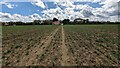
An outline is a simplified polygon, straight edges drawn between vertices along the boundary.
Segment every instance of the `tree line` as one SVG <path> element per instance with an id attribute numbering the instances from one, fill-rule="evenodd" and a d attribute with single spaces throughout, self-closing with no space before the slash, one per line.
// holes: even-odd
<path id="1" fill-rule="evenodd" d="M 84 20 L 86 19 L 84 19 L 78 18 L 73 21 L 68 20 L 70 19 L 65 19 L 61 21 L 60 22 L 59 20 L 60 24 L 69 25 L 73 25 L 86 24 L 120 24 L 120 22 L 116 22 L 104 21 L 89 21 L 89 19 Z M 53 20 L 35 20 L 32 22 L 20 22 L 22 21 L 16 22 L 1 22 L 3 26 L 7 25 L 5 26 L 9 25 L 7 26 L 16 25 L 52 25 L 53 23 L 51 22 L 58 21 L 58 19 L 57 18 L 53 18 Z"/>

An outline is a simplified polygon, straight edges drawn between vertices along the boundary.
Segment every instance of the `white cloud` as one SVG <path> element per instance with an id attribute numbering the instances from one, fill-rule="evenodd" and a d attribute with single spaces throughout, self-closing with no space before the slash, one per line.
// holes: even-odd
<path id="1" fill-rule="evenodd" d="M 89 18 L 91 20 L 97 20 L 102 21 L 104 20 L 117 21 L 118 18 L 116 17 L 118 13 L 116 12 L 118 11 L 117 6 L 118 6 L 117 3 L 119 0 L 31 0 L 32 2 L 32 4 L 36 5 L 44 9 L 48 7 L 44 2 L 54 2 L 57 6 L 58 4 L 57 8 L 55 8 L 44 10 L 42 11 L 43 15 L 43 18 L 42 18 L 37 14 L 35 14 L 27 16 L 22 16 L 16 15 L 16 16 L 23 17 L 21 18 L 29 20 L 40 19 L 51 19 L 55 17 L 61 19 L 61 20 L 67 18 L 72 20 L 79 17 L 82 18 Z M 89 4 L 81 5 L 83 4 L 79 5 L 74 5 L 73 3 L 76 2 L 84 2 L 97 3 L 101 5 L 102 4 L 103 6 L 101 7 L 95 8 L 91 7 Z M 13 5 L 6 4 L 9 8 L 13 8 Z M 58 6 L 64 6 L 67 8 L 63 9 L 62 9 Z M 78 10 L 80 11 L 74 11 L 74 9 Z M 15 15 L 10 15 L 14 17 Z M 9 17 L 10 17 L 9 13 L 8 16 Z M 38 9 L 37 11 L 39 11 Z M 15 17 L 17 18 L 19 17 Z"/>
<path id="2" fill-rule="evenodd" d="M 15 5 L 8 3 L 6 3 L 6 5 L 9 9 L 13 9 Z"/>
<path id="3" fill-rule="evenodd" d="M 14 14 L 12 15 L 8 13 L 4 13 L 0 12 L 0 21 L 3 22 L 7 22 L 11 21 L 16 22 L 17 21 L 28 22 L 32 22 L 34 20 L 38 20 L 43 19 L 38 15 L 40 14 L 36 14 L 36 13 L 32 15 L 27 16 L 23 16 L 19 14 Z"/>
<path id="4" fill-rule="evenodd" d="M 58 7 L 54 9 L 45 10 L 41 13 L 52 13 L 57 14 L 62 12 L 62 9 Z"/>
<path id="5" fill-rule="evenodd" d="M 110 18 L 108 18 L 109 20 L 114 22 L 115 21 L 119 21 L 118 16 L 119 15 L 114 15 L 116 16 L 110 16 Z"/>
<path id="6" fill-rule="evenodd" d="M 37 13 L 34 14 L 29 16 L 30 19 L 30 17 L 34 20 L 38 20 L 43 19 L 38 15 L 40 14 L 35 14 Z"/>
<path id="7" fill-rule="evenodd" d="M 118 3 L 120 0 L 106 0 L 98 4 L 103 4 L 103 6 L 101 8 L 98 8 L 95 10 L 95 14 L 98 14 L 105 17 L 108 17 L 108 20 L 113 21 L 114 20 L 114 21 L 119 21 L 117 20 L 119 18 L 115 16 L 118 16 L 118 10 L 120 10 L 118 9 Z M 116 19 L 114 19 L 116 17 Z M 102 18 L 102 17 L 101 17 Z M 112 19 L 113 18 L 113 19 Z"/>
<path id="8" fill-rule="evenodd" d="M 32 4 L 34 4 L 42 8 L 46 8 L 45 3 L 44 5 L 43 1 L 39 0 L 31 0 L 32 2 Z"/>
<path id="9" fill-rule="evenodd" d="M 14 9 L 12 8 L 16 7 L 18 6 L 7 2 L 0 2 L 0 5 L 5 5 L 10 9 Z"/>
<path id="10" fill-rule="evenodd" d="M 94 15 L 91 11 L 87 10 L 81 10 L 81 12 L 85 18 L 86 17 L 94 16 Z"/>
<path id="11" fill-rule="evenodd" d="M 64 2 L 56 2 L 54 3 L 60 6 L 71 7 L 71 8 L 76 6 L 72 4 L 74 3 L 74 2 L 67 0 Z"/>
<path id="12" fill-rule="evenodd" d="M 97 2 L 100 2 L 105 0 L 41 0 L 44 2 L 69 2 L 67 1 L 74 2 L 95 2 L 93 3 Z"/>
<path id="13" fill-rule="evenodd" d="M 58 7 L 54 9 L 50 9 L 42 11 L 42 13 L 44 13 L 43 17 L 48 18 L 46 19 L 50 18 L 55 17 L 62 14 L 63 14 L 63 10 L 60 8 Z M 57 18 L 58 18 L 59 17 L 57 17 Z"/>
<path id="14" fill-rule="evenodd" d="M 109 6 L 105 6 L 105 3 L 102 7 L 94 8 L 86 4 L 84 5 L 75 5 L 71 4 L 74 6 L 71 7 L 63 2 L 61 3 L 56 2 L 56 4 L 60 5 L 61 6 L 66 6 L 66 8 L 64 9 L 60 9 L 62 8 L 58 7 L 54 9 L 45 10 L 43 11 L 44 15 L 43 14 L 44 19 L 51 19 L 55 17 L 61 19 L 59 20 L 68 19 L 74 20 L 76 18 L 80 18 L 78 17 L 82 18 L 87 19 L 87 18 L 91 20 L 92 22 L 92 20 L 99 21 L 118 21 L 118 17 L 115 16 L 115 13 L 117 13 L 116 8 L 117 5 L 114 5 L 118 2 L 114 2 L 111 6 L 114 6 L 110 8 L 106 8 Z M 99 1 L 101 4 L 104 3 L 102 0 L 99 0 Z M 74 11 L 74 9 L 78 9 L 80 11 Z M 58 14 L 55 13 L 58 11 Z"/>
<path id="15" fill-rule="evenodd" d="M 0 18 L 11 18 L 11 15 L 8 13 L 4 13 L 0 12 Z"/>

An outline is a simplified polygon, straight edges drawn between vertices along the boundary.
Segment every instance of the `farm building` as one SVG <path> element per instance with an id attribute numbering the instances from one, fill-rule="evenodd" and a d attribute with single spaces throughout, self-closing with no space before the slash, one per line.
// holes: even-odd
<path id="1" fill-rule="evenodd" d="M 58 21 L 56 21 L 51 23 L 54 25 L 59 25 L 61 23 Z"/>
<path id="2" fill-rule="evenodd" d="M 80 24 L 84 23 L 87 23 L 88 21 L 88 19 L 85 19 L 87 20 L 80 18 L 78 18 L 73 21 Z"/>
<path id="3" fill-rule="evenodd" d="M 73 21 L 77 22 L 84 22 L 85 20 L 81 18 L 78 18 Z"/>
<path id="4" fill-rule="evenodd" d="M 9 23 L 7 22 L 3 22 L 2 25 L 5 26 L 9 26 Z"/>
<path id="5" fill-rule="evenodd" d="M 60 25 L 61 23 L 57 20 L 59 19 L 53 18 L 53 20 L 52 24 L 55 25 Z"/>

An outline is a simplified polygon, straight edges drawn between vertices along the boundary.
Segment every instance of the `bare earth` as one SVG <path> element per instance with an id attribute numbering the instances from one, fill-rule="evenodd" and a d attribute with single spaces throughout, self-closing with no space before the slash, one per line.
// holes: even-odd
<path id="1" fill-rule="evenodd" d="M 114 66 L 118 65 L 118 61 L 116 57 L 117 48 L 116 39 L 118 35 L 114 31 L 113 33 L 108 32 L 107 34 L 107 29 L 105 32 L 101 30 L 89 29 L 87 28 L 80 32 L 79 30 L 74 31 L 70 31 L 73 29 L 69 28 L 70 29 L 63 27 L 65 26 L 56 26 L 58 27 L 47 28 L 42 30 L 36 29 L 34 32 L 34 29 L 30 31 L 21 33 L 21 35 L 12 35 L 13 34 L 7 35 L 6 33 L 6 35 L 3 39 L 3 65 L 12 66 L 37 66 L 35 65 L 42 66 L 83 66 L 89 66 L 98 65 L 98 66 L 103 65 L 110 66 L 108 65 Z M 102 33 L 106 41 L 102 41 L 101 36 L 100 36 Z M 110 37 L 114 40 L 112 41 L 106 40 Z M 88 32 L 86 31 L 87 29 L 88 31 Z M 114 37 L 112 36 L 113 34 L 114 36 Z M 101 34 L 98 33 L 100 32 Z M 1 47 L 0 49 L 1 51 Z M 109 45 L 111 46 L 108 46 Z"/>

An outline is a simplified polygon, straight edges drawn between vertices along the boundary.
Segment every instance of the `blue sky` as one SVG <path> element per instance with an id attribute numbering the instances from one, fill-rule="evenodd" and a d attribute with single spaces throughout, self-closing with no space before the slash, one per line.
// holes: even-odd
<path id="1" fill-rule="evenodd" d="M 9 4 L 11 4 L 18 5 L 12 9 L 8 8 L 6 5 L 2 5 L 2 12 L 6 13 L 15 14 L 20 14 L 24 16 L 31 15 L 35 13 L 39 14 L 40 16 L 42 13 L 40 11 L 43 11 L 43 8 L 39 7 L 35 5 L 33 5 L 29 2 L 13 2 Z M 38 10 L 39 10 L 39 11 L 38 11 Z"/>
<path id="2" fill-rule="evenodd" d="M 6 13 L 15 14 L 20 14 L 24 16 L 31 15 L 35 13 L 39 14 L 41 17 L 43 13 L 41 13 L 42 11 L 48 9 L 53 9 L 58 7 L 56 6 L 58 6 L 62 9 L 67 8 L 65 6 L 61 6 L 54 4 L 54 2 L 44 2 L 44 4 L 45 4 L 49 7 L 45 8 L 42 8 L 36 5 L 32 4 L 30 3 L 32 2 L 10 2 L 10 4 L 15 5 L 17 5 L 12 8 L 13 9 L 8 8 L 4 3 L 2 6 L 2 12 Z M 74 2 L 74 5 L 79 5 L 83 4 L 81 5 L 87 4 L 94 8 L 101 8 L 99 7 L 103 6 L 98 3 L 82 2 Z M 74 9 L 74 11 L 79 11 L 81 10 Z"/>
<path id="3" fill-rule="evenodd" d="M 48 20 L 49 18 L 52 19 L 54 17 L 61 18 L 59 19 L 70 18 L 68 19 L 74 18 L 74 19 L 78 17 L 80 17 L 85 19 L 89 18 L 87 19 L 94 20 L 101 20 L 101 21 L 105 19 L 102 19 L 102 17 L 106 18 L 110 18 L 105 20 L 109 20 L 111 18 L 115 18 L 116 15 L 115 14 L 117 13 L 112 13 L 116 11 L 114 5 L 115 7 L 114 3 L 118 3 L 116 2 L 120 0 L 114 1 L 116 0 L 111 0 L 111 2 L 107 2 L 110 0 L 100 0 L 96 1 L 98 0 L 93 1 L 95 0 L 84 1 L 80 0 L 80 2 L 72 2 L 68 0 L 67 2 L 43 2 L 39 0 L 35 0 L 35 1 L 33 0 L 33 2 L 5 2 L 5 3 L 2 1 L 0 1 L 4 3 L 1 3 L 0 4 L 2 4 L 2 10 L 1 14 L 7 13 L 5 14 L 8 15 L 12 17 L 12 15 L 18 14 L 20 16 L 28 16 L 28 19 L 30 15 L 31 16 L 30 19 L 33 16 L 37 16 L 37 19 L 39 16 L 39 19 L 43 19 L 47 18 Z M 111 15 L 115 16 L 114 17 L 109 16 Z M 108 8 L 111 7 L 113 8 Z M 36 19 L 35 17 L 34 19 Z"/>

